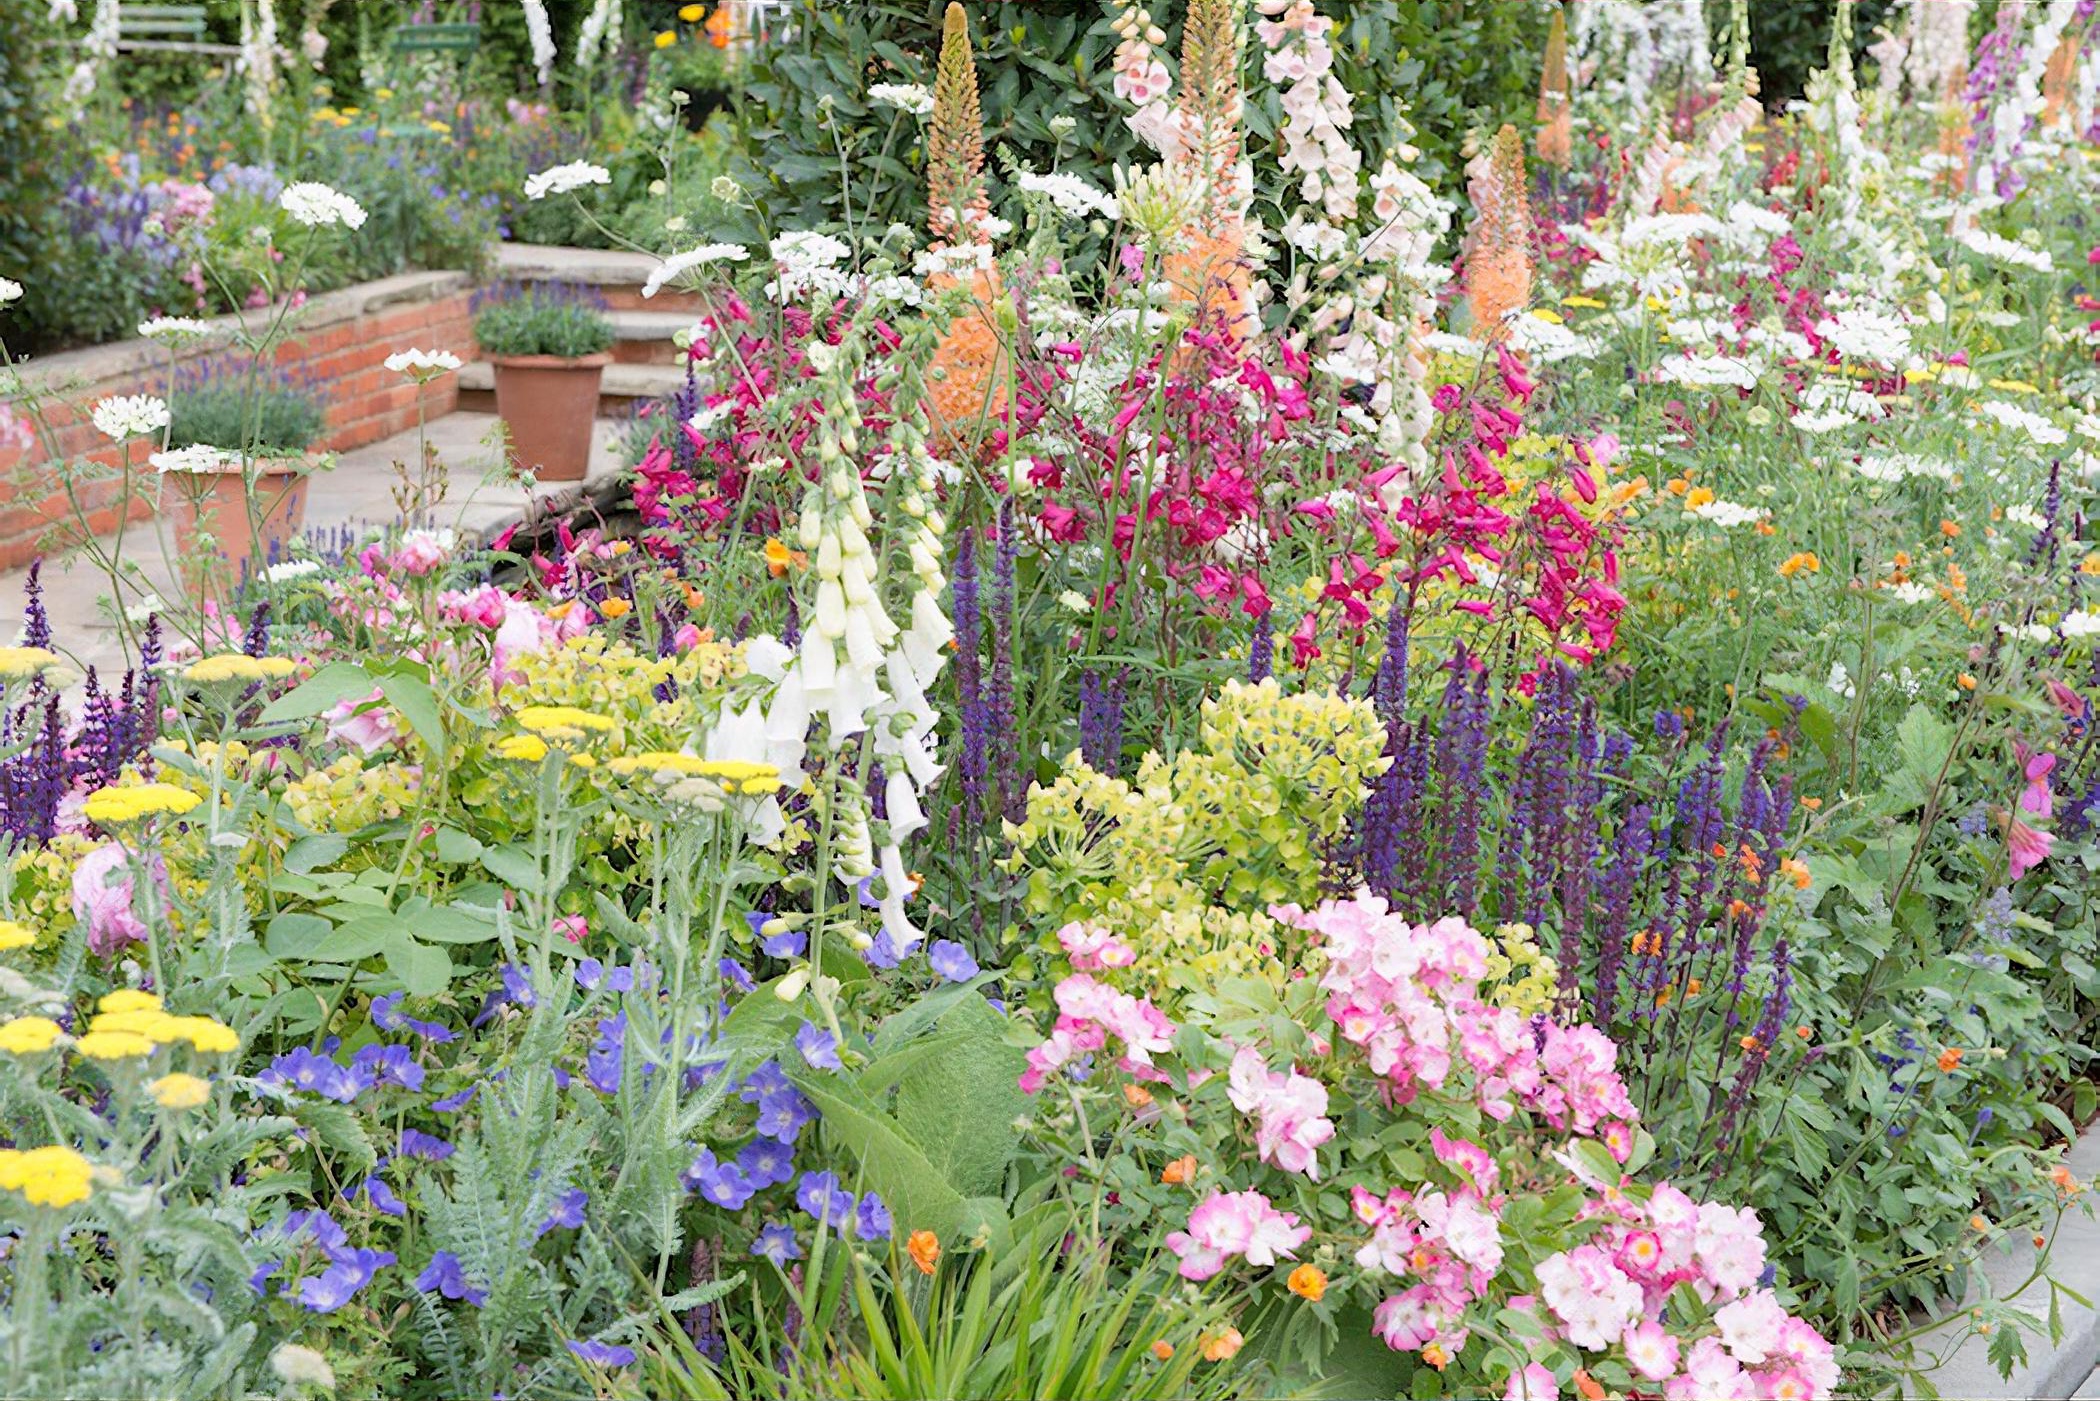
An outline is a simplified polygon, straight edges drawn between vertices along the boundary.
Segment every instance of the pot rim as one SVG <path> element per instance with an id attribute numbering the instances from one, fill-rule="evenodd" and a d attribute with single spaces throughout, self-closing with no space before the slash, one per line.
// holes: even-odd
<path id="1" fill-rule="evenodd" d="M 610 350 L 585 356 L 569 357 L 550 355 L 508 355 L 486 354 L 484 358 L 492 365 L 499 368 L 542 369 L 601 369 L 611 363 L 613 358 Z"/>

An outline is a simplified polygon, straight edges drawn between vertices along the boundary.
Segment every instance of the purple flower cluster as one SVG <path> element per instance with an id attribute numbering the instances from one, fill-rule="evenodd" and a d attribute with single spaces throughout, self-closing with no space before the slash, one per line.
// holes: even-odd
<path id="1" fill-rule="evenodd" d="M 257 1241 L 293 1247 L 289 1256 L 266 1264 L 250 1276 L 250 1285 L 258 1295 L 267 1295 L 267 1281 L 280 1274 L 294 1275 L 312 1251 L 323 1268 L 280 1287 L 279 1291 L 314 1313 L 331 1313 L 345 1305 L 375 1278 L 379 1270 L 396 1262 L 393 1252 L 351 1247 L 344 1229 L 324 1210 L 292 1212 L 280 1226 L 259 1234 Z"/>

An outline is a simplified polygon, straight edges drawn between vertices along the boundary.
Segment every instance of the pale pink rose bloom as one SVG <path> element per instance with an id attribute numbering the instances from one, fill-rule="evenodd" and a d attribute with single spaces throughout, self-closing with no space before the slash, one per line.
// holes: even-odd
<path id="1" fill-rule="evenodd" d="M 404 734 L 391 709 L 383 703 L 383 690 L 377 687 L 365 696 L 346 700 L 324 713 L 328 737 L 356 747 L 365 755 L 399 742 Z"/>
<path id="2" fill-rule="evenodd" d="M 135 909 L 134 871 L 124 847 L 112 842 L 86 854 L 75 869 L 72 888 L 72 905 L 76 919 L 87 929 L 89 947 L 96 955 L 109 956 L 128 943 L 146 940 L 149 930 Z M 168 897 L 166 870 L 157 854 L 145 862 L 163 901 Z"/>

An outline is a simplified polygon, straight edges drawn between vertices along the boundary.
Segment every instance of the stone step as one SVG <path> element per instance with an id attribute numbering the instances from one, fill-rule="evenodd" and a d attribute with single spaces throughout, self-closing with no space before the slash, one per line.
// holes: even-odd
<path id="1" fill-rule="evenodd" d="M 660 398 L 673 393 L 684 384 L 684 369 L 675 365 L 616 363 L 606 366 L 601 383 L 600 397 L 601 409 L 608 407 L 609 402 Z M 464 364 L 458 372 L 459 388 L 463 394 L 492 394 L 494 386 L 494 367 L 486 361 L 475 361 Z M 610 404 L 614 410 L 624 409 L 625 402 Z"/>
<path id="2" fill-rule="evenodd" d="M 696 313 L 703 307 L 696 293 L 666 287 L 650 298 L 642 298 L 641 289 L 660 261 L 652 255 L 627 251 L 506 243 L 497 246 L 493 275 L 499 280 L 518 282 L 563 282 L 589 286 L 601 294 L 612 312 L 640 311 L 655 314 Z"/>
<path id="3" fill-rule="evenodd" d="M 608 313 L 614 329 L 615 343 L 612 351 L 617 362 L 635 364 L 681 365 L 683 353 L 673 342 L 673 336 L 691 326 L 695 319 L 692 315 L 676 311 L 649 311 L 615 310 Z"/>

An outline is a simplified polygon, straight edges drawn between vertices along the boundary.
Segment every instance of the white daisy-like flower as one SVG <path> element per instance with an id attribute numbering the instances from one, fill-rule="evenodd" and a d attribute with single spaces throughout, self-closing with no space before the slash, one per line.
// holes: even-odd
<path id="1" fill-rule="evenodd" d="M 610 173 L 606 168 L 592 163 L 579 161 L 565 164 L 529 176 L 524 185 L 524 193 L 528 199 L 537 201 L 551 194 L 556 195 L 564 194 L 593 185 L 606 186 L 610 184 Z"/>
<path id="2" fill-rule="evenodd" d="M 210 334 L 213 329 L 210 323 L 201 319 L 186 317 L 156 316 L 140 323 L 137 327 L 137 334 L 143 338 L 177 342 Z"/>
<path id="3" fill-rule="evenodd" d="M 262 572 L 262 579 L 268 583 L 284 583 L 311 576 L 322 571 L 323 566 L 319 561 L 310 559 L 292 559 L 270 566 Z"/>
<path id="4" fill-rule="evenodd" d="M 652 297 L 667 283 L 689 271 L 721 261 L 741 262 L 749 258 L 749 250 L 741 245 L 726 243 L 711 243 L 677 254 L 665 260 L 653 271 L 645 282 L 642 291 L 643 298 Z"/>
<path id="5" fill-rule="evenodd" d="M 279 195 L 279 204 L 297 222 L 306 227 L 329 227 L 339 225 L 355 231 L 366 221 L 366 212 L 353 198 L 327 185 L 316 182 L 297 182 L 286 187 Z"/>
<path id="6" fill-rule="evenodd" d="M 1770 513 L 1765 510 L 1720 499 L 1716 499 L 1691 508 L 1689 513 L 1725 529 L 1753 523 L 1766 517 Z"/>
<path id="7" fill-rule="evenodd" d="M 1935 590 L 1925 585 L 1910 581 L 1889 585 L 1885 592 L 1891 597 L 1904 604 L 1916 604 L 1928 601 L 1936 597 Z"/>
<path id="8" fill-rule="evenodd" d="M 25 288 L 19 283 L 7 278 L 0 277 L 0 307 L 22 298 Z"/>
<path id="9" fill-rule="evenodd" d="M 174 473 L 209 474 L 226 470 L 234 461 L 233 456 L 220 449 L 202 444 L 156 452 L 149 457 L 149 464 L 163 475 Z"/>
<path id="10" fill-rule="evenodd" d="M 462 362 L 458 356 L 444 350 L 426 351 L 415 347 L 389 356 L 383 361 L 386 369 L 406 376 L 420 385 L 461 367 Z"/>
<path id="11" fill-rule="evenodd" d="M 96 428 L 113 441 L 120 442 L 154 433 L 168 426 L 170 419 L 169 407 L 164 400 L 154 396 L 138 395 L 112 397 L 99 401 L 91 410 L 91 419 Z"/>
<path id="12" fill-rule="evenodd" d="M 916 117 L 927 117 L 933 112 L 935 104 L 931 90 L 923 85 L 911 84 L 877 83 L 867 88 L 867 96 L 871 101 L 897 108 Z"/>
<path id="13" fill-rule="evenodd" d="M 2058 626 L 2065 638 L 2078 638 L 2100 636 L 2100 613 L 2089 610 L 2078 610 L 2065 615 Z"/>
<path id="14" fill-rule="evenodd" d="M 1069 174 L 1058 172 L 1043 174 L 1023 171 L 1016 181 L 1022 190 L 1046 196 L 1055 207 L 1073 218 L 1084 219 L 1097 215 L 1112 219 L 1117 216 L 1118 205 L 1115 197 L 1098 189 L 1085 180 Z"/>

